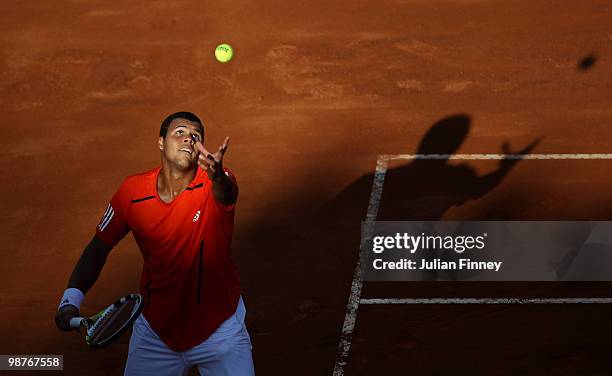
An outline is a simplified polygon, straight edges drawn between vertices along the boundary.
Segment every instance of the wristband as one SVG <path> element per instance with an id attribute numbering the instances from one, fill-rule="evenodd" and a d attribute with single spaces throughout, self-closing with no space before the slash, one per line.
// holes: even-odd
<path id="1" fill-rule="evenodd" d="M 59 305 L 58 310 L 67 305 L 72 305 L 79 309 L 84 299 L 84 295 L 79 289 L 75 288 L 69 288 L 65 290 L 65 291 Z"/>

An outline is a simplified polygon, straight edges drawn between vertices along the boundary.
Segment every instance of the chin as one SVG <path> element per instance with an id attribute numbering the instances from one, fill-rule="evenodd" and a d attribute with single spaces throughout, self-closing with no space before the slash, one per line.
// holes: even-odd
<path id="1" fill-rule="evenodd" d="M 175 168 L 185 171 L 193 169 L 198 165 L 196 163 L 185 159 L 178 159 L 180 160 L 175 160 L 173 164 L 174 164 Z"/>

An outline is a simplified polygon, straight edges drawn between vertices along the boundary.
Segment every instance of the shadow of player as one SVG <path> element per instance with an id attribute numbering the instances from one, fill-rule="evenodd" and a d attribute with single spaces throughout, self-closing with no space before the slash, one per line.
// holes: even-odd
<path id="1" fill-rule="evenodd" d="M 450 164 L 448 159 L 414 159 L 404 165 L 387 170 L 377 218 L 380 221 L 405 221 L 440 220 L 451 207 L 461 205 L 470 200 L 474 200 L 482 197 L 496 188 L 521 159 L 517 158 L 503 158 L 496 170 L 481 176 L 468 163 Z M 437 154 L 452 155 L 458 150 L 468 136 L 471 122 L 469 115 L 460 114 L 443 118 L 432 126 L 424 136 L 417 150 L 417 154 Z M 371 191 L 374 174 L 370 173 L 361 177 L 341 191 L 329 204 L 334 213 L 339 213 L 342 218 L 355 222 L 361 222 L 366 216 L 368 199 Z M 537 139 L 518 152 L 512 152 L 507 142 L 502 145 L 502 154 L 524 155 L 530 153 L 541 139 Z"/>
<path id="2" fill-rule="evenodd" d="M 507 143 L 503 143 L 501 152 L 506 155 L 513 154 L 514 158 L 502 158 L 496 170 L 480 176 L 468 163 L 450 164 L 448 159 L 414 159 L 404 165 L 388 169 L 385 178 L 376 221 L 436 221 L 441 219 L 451 207 L 463 205 L 466 201 L 479 199 L 497 187 L 521 159 L 520 156 L 531 152 L 541 139 L 537 139 L 521 150 L 513 152 Z M 344 189 L 326 205 L 324 211 L 329 216 L 327 230 L 333 233 L 337 243 L 351 244 L 358 247 L 361 223 L 366 217 L 374 172 L 361 177 Z M 417 154 L 435 154 L 452 155 L 459 149 L 469 134 L 471 119 L 467 114 L 458 114 L 443 118 L 432 126 L 424 136 L 417 150 Z"/>

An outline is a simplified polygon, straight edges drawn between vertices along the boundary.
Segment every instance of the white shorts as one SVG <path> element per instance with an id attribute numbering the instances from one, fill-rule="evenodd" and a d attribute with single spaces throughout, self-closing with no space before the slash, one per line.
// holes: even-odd
<path id="1" fill-rule="evenodd" d="M 133 326 L 133 330 L 129 345 L 128 357 L 124 374 L 125 376 L 152 375 L 169 376 L 186 375 L 191 366 L 196 366 L 202 376 L 254 376 L 254 371 L 250 338 L 244 322 L 246 311 L 242 298 L 240 298 L 236 312 L 218 327 L 216 331 L 206 340 L 190 349 L 182 352 L 176 352 L 168 348 L 165 344 L 153 330 L 142 314 L 138 317 Z"/>

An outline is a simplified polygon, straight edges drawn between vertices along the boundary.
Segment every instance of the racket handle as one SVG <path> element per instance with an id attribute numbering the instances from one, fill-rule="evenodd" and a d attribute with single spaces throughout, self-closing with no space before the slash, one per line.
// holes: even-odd
<path id="1" fill-rule="evenodd" d="M 69 324 L 70 328 L 75 329 L 79 328 L 84 325 L 82 325 L 82 324 L 85 319 L 82 317 L 75 317 L 70 319 Z"/>

